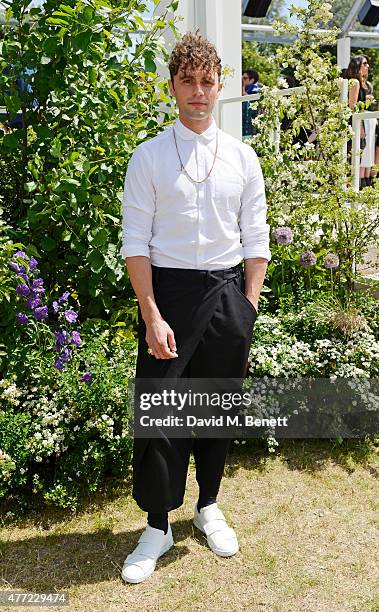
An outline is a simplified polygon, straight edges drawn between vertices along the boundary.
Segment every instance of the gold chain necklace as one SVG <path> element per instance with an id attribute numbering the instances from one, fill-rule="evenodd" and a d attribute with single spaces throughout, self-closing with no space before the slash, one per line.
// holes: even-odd
<path id="1" fill-rule="evenodd" d="M 173 127 L 173 132 L 175 144 L 178 156 L 181 166 L 181 172 L 184 172 L 189 179 L 194 183 L 200 184 L 201 183 L 205 182 L 209 177 L 213 170 L 217 156 L 218 150 L 218 130 L 217 128 L 216 135 L 216 147 L 213 162 L 210 170 L 205 178 L 201 180 L 197 180 L 192 178 L 189 174 L 184 165 L 181 159 L 178 147 L 176 137 L 175 130 Z"/>

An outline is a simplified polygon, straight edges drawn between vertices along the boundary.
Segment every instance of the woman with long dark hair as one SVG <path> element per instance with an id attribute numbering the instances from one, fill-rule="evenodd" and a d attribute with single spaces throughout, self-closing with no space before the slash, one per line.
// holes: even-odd
<path id="1" fill-rule="evenodd" d="M 357 107 L 358 103 L 363 103 L 365 109 L 367 92 L 364 86 L 367 80 L 369 67 L 368 57 L 360 54 L 352 58 L 347 69 L 345 78 L 349 79 L 348 105 L 353 110 L 364 110 L 361 108 Z M 361 130 L 360 137 L 361 141 L 360 146 L 361 150 L 364 150 L 366 145 L 366 135 L 364 122 L 361 122 Z M 360 168 L 360 187 L 362 188 L 366 185 L 365 172 L 364 168 Z M 351 142 L 348 142 L 348 150 L 351 149 Z"/>

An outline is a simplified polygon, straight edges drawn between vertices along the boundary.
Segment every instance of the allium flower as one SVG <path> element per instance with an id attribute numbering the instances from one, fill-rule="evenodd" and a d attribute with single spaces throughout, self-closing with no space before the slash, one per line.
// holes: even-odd
<path id="1" fill-rule="evenodd" d="M 71 323 L 75 322 L 78 316 L 78 314 L 74 311 L 71 309 L 69 309 L 64 311 L 64 315 L 66 320 L 70 323 Z"/>
<path id="2" fill-rule="evenodd" d="M 299 259 L 300 265 L 304 268 L 308 268 L 316 264 L 317 258 L 314 252 L 310 250 L 307 250 L 300 255 Z"/>
<path id="3" fill-rule="evenodd" d="M 75 331 L 73 331 L 71 340 L 72 344 L 77 345 L 75 346 L 80 346 L 81 344 L 81 338 L 79 332 Z"/>
<path id="4" fill-rule="evenodd" d="M 22 313 L 17 313 L 16 315 L 16 319 L 18 324 L 24 325 L 28 323 L 29 319 L 27 315 Z"/>
<path id="5" fill-rule="evenodd" d="M 60 303 L 65 302 L 67 302 L 69 295 L 70 295 L 69 292 L 65 292 L 58 298 L 58 302 Z"/>
<path id="6" fill-rule="evenodd" d="M 18 294 L 24 296 L 24 297 L 29 295 L 30 293 L 30 288 L 25 284 L 19 284 L 21 285 L 17 285 L 16 290 Z"/>
<path id="7" fill-rule="evenodd" d="M 325 268 L 332 270 L 338 267 L 339 265 L 339 258 L 337 254 L 333 253 L 330 253 L 325 256 L 324 260 L 324 264 Z"/>
<path id="8" fill-rule="evenodd" d="M 38 293 L 45 292 L 45 288 L 43 286 L 43 282 L 44 282 L 42 278 L 36 278 L 38 279 L 34 279 L 32 283 L 32 287 L 31 287 L 33 291 Z"/>
<path id="9" fill-rule="evenodd" d="M 288 227 L 286 227 L 282 226 L 284 227 L 279 227 L 275 229 L 275 236 L 278 244 L 286 246 L 287 245 L 293 242 L 293 235 L 292 230 Z"/>
<path id="10" fill-rule="evenodd" d="M 40 320 L 48 317 L 48 307 L 46 306 L 41 306 L 43 307 L 38 307 L 34 310 L 35 318 L 38 320 Z"/>
<path id="11" fill-rule="evenodd" d="M 59 306 L 58 302 L 54 300 L 52 303 L 53 309 L 56 314 L 59 310 Z"/>
<path id="12" fill-rule="evenodd" d="M 92 382 L 92 377 L 91 372 L 87 371 L 88 372 L 85 372 L 81 379 L 82 382 L 88 383 Z"/>
<path id="13" fill-rule="evenodd" d="M 27 301 L 26 304 L 28 308 L 33 309 L 37 308 L 42 303 L 41 298 L 34 294 L 30 296 Z"/>
<path id="14" fill-rule="evenodd" d="M 38 264 L 38 262 L 35 258 L 31 257 L 29 261 L 29 268 L 31 271 L 35 269 Z"/>

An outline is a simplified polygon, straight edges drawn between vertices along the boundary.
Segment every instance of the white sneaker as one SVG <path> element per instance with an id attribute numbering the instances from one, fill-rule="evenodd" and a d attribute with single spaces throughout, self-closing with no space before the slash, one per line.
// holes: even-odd
<path id="1" fill-rule="evenodd" d="M 138 544 L 134 551 L 127 556 L 124 562 L 122 572 L 122 578 L 126 581 L 132 583 L 138 583 L 143 581 L 147 578 L 154 572 L 157 559 L 170 549 L 173 545 L 173 538 L 170 523 L 166 535 L 163 530 L 157 529 L 148 525 L 138 540 Z"/>
<path id="2" fill-rule="evenodd" d="M 221 510 L 217 507 L 217 503 L 201 508 L 199 513 L 197 509 L 197 503 L 195 506 L 193 524 L 206 535 L 208 544 L 212 551 L 218 555 L 224 557 L 228 557 L 237 553 L 239 549 L 237 538 L 234 530 L 227 525 L 226 520 Z"/>

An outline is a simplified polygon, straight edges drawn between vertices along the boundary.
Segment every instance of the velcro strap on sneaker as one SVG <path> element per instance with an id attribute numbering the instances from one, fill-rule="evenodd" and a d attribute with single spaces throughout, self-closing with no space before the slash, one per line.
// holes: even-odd
<path id="1" fill-rule="evenodd" d="M 151 536 L 142 534 L 137 547 L 134 552 L 138 552 L 151 558 L 156 559 L 157 558 L 162 547 L 162 542 L 160 538 L 152 540 Z"/>
<path id="2" fill-rule="evenodd" d="M 213 534 L 213 533 L 222 531 L 224 534 L 229 529 L 230 529 L 227 525 L 225 519 L 225 518 L 221 519 L 217 519 L 209 521 L 203 526 L 204 531 L 207 536 Z"/>

